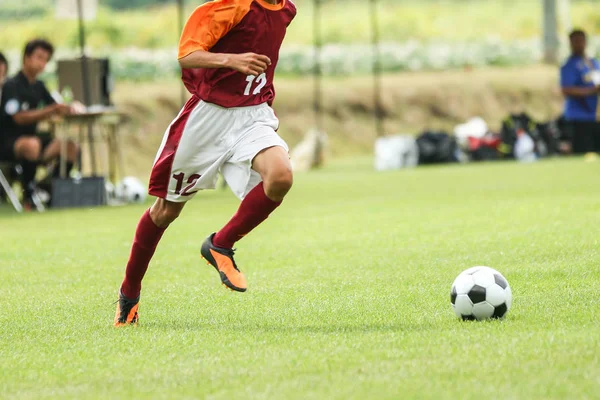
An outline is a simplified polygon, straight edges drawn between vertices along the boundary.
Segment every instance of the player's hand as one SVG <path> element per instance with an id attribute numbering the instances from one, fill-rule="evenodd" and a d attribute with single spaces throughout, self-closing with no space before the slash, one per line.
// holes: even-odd
<path id="1" fill-rule="evenodd" d="M 265 72 L 267 68 L 271 65 L 271 61 L 269 57 L 253 53 L 245 53 L 243 54 L 235 54 L 231 55 L 230 63 L 230 67 L 235 70 L 243 74 L 248 75 L 258 76 Z"/>
<path id="2" fill-rule="evenodd" d="M 63 104 L 58 104 L 58 103 L 54 105 L 54 109 L 55 113 L 59 114 L 59 115 L 63 116 L 67 115 L 72 114 L 72 109 L 70 106 Z"/>

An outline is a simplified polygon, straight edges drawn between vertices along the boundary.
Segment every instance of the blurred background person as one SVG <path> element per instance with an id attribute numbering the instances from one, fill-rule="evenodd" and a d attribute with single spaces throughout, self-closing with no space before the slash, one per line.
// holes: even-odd
<path id="1" fill-rule="evenodd" d="M 565 97 L 564 116 L 568 123 L 568 128 L 572 142 L 573 153 L 580 154 L 591 152 L 600 152 L 600 124 L 598 120 L 598 108 L 600 89 L 600 64 L 597 59 L 587 57 L 586 53 L 587 39 L 586 33 L 581 30 L 573 30 L 569 36 L 571 51 L 571 55 L 561 69 L 561 84 L 562 92 Z"/>
<path id="2" fill-rule="evenodd" d="M 0 52 L 0 99 L 1 97 L 3 84 L 7 77 L 8 73 L 8 62 L 6 58 L 3 53 Z"/>
<path id="3" fill-rule="evenodd" d="M 23 54 L 23 62 L 21 71 L 15 76 L 7 80 L 4 85 L 0 107 L 0 131 L 1 135 L 0 160 L 18 162 L 22 167 L 21 181 L 24 191 L 24 202 L 26 207 L 32 205 L 32 196 L 35 190 L 35 177 L 38 165 L 42 163 L 46 164 L 60 157 L 60 141 L 51 138 L 48 134 L 38 135 L 38 123 L 57 115 L 65 115 L 71 113 L 71 108 L 66 105 L 56 103 L 43 82 L 37 79 L 45 69 L 54 52 L 54 47 L 48 41 L 41 39 L 35 39 L 26 44 Z M 77 157 L 78 148 L 70 142 L 67 147 L 67 170 L 71 169 Z"/>

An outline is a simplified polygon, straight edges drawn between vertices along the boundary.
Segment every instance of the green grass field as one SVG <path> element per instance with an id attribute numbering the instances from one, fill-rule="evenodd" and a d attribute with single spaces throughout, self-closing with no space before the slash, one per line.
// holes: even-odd
<path id="1" fill-rule="evenodd" d="M 121 280 L 135 225 L 144 206 L 54 212 L 16 216 L 4 207 L 0 213 L 0 397 L 4 399 L 70 399 L 119 398 L 144 399 L 240 398 L 263 399 L 596 399 L 600 390 L 600 278 L 599 261 L 600 189 L 597 183 L 598 165 L 578 159 L 548 161 L 527 165 L 512 163 L 435 167 L 389 173 L 373 173 L 369 158 L 334 162 L 324 170 L 297 176 L 295 187 L 282 208 L 263 226 L 239 244 L 238 264 L 246 273 L 250 284 L 247 294 L 230 293 L 221 287 L 216 273 L 200 261 L 198 247 L 205 236 L 222 225 L 235 210 L 238 202 L 227 192 L 209 192 L 196 198 L 167 232 L 145 280 L 138 328 L 116 330 L 111 327 L 117 288 Z M 459 322 L 454 316 L 449 301 L 450 284 L 460 271 L 475 265 L 489 265 L 501 271 L 512 285 L 515 303 L 506 320 L 486 323 Z"/>

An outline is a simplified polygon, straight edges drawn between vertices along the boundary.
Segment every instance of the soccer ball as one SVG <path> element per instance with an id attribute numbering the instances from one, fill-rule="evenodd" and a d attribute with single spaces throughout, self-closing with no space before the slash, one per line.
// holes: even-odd
<path id="1" fill-rule="evenodd" d="M 134 177 L 127 177 L 122 180 L 116 185 L 114 193 L 117 200 L 129 203 L 141 203 L 145 202 L 147 194 L 146 187 L 142 184 L 140 180 Z"/>
<path id="2" fill-rule="evenodd" d="M 451 301 L 453 309 L 456 315 L 464 320 L 484 320 L 492 318 L 497 319 L 503 318 L 511 307 L 512 301 L 512 292 L 509 283 L 500 272 L 488 267 L 473 267 L 463 272 L 457 277 L 452 285 L 451 294 Z"/>

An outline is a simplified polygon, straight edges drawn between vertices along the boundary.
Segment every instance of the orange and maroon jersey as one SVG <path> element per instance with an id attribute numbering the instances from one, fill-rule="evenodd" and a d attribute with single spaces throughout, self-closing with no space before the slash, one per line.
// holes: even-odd
<path id="1" fill-rule="evenodd" d="M 262 0 L 215 0 L 197 8 L 187 22 L 182 35 L 179 47 L 179 59 L 199 50 L 208 51 L 215 53 L 228 53 L 241 54 L 250 52 L 268 56 L 272 62 L 265 73 L 257 77 L 245 75 L 232 69 L 183 69 L 183 80 L 190 93 L 209 103 L 213 103 L 226 108 L 250 106 L 265 103 L 272 104 L 275 96 L 273 81 L 275 69 L 278 61 L 280 48 L 286 33 L 287 27 L 296 15 L 296 9 L 291 0 L 282 0 L 277 6 Z"/>

